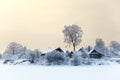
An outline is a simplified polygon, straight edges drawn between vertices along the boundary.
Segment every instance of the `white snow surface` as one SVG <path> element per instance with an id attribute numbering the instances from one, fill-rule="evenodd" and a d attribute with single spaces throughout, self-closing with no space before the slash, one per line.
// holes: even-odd
<path id="1" fill-rule="evenodd" d="M 0 80 L 120 80 L 120 65 L 112 65 L 96 66 L 79 66 L 75 67 L 71 66 L 48 66 L 50 67 L 44 66 L 39 66 L 27 65 L 29 66 L 23 65 L 25 66 L 21 65 L 16 65 L 18 66 L 10 65 L 0 65 Z"/>

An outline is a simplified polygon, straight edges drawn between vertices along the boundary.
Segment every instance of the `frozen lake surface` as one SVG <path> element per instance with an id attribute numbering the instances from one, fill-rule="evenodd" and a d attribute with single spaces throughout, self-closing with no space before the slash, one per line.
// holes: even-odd
<path id="1" fill-rule="evenodd" d="M 0 65 L 0 80 L 120 80 L 120 65 L 113 65 L 97 66 L 80 66 L 76 67 L 66 66 L 54 66 L 50 67 L 42 66 L 35 66 L 27 65 L 29 66 L 21 65 L 14 66 L 12 65 Z"/>

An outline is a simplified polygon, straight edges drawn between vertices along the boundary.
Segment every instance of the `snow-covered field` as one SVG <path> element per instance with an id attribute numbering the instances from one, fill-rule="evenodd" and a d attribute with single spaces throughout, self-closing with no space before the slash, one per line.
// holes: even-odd
<path id="1" fill-rule="evenodd" d="M 79 66 L 75 67 L 67 66 L 48 66 L 50 67 L 44 66 L 34 66 L 30 65 L 28 66 L 22 65 L 24 66 L 20 65 L 15 66 L 11 65 L 0 65 L 0 80 L 120 80 L 120 65 L 113 65 L 97 66 Z"/>

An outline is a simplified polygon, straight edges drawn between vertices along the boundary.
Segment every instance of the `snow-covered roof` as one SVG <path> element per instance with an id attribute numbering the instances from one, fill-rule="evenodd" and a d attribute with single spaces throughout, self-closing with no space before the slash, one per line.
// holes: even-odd
<path id="1" fill-rule="evenodd" d="M 93 51 L 97 53 L 96 54 L 100 53 L 94 48 L 90 51 L 89 52 L 88 54 L 91 54 Z M 94 54 L 95 54 L 95 53 L 94 52 Z"/>
<path id="2" fill-rule="evenodd" d="M 88 52 L 88 54 L 92 53 L 93 50 L 96 50 L 94 48 Z"/>
<path id="3" fill-rule="evenodd" d="M 48 49 L 43 51 L 43 53 L 48 53 L 53 51 L 57 48 L 50 48 Z"/>

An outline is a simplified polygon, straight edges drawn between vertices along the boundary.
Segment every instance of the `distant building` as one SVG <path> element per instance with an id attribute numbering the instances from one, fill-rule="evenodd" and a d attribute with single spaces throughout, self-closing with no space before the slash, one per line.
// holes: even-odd
<path id="1" fill-rule="evenodd" d="M 57 48 L 54 50 L 61 52 L 65 52 L 60 48 L 61 47 Z"/>
<path id="2" fill-rule="evenodd" d="M 54 51 L 63 52 L 64 52 L 61 48 L 58 48 L 54 49 L 49 49 L 45 51 L 42 51 L 44 52 L 40 55 L 43 56 L 44 56 L 48 53 L 50 53 Z"/>
<path id="3" fill-rule="evenodd" d="M 103 57 L 103 55 L 96 50 L 94 49 L 92 49 L 89 53 L 89 57 L 92 58 L 94 58 L 99 59 Z"/>

